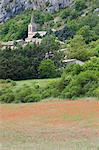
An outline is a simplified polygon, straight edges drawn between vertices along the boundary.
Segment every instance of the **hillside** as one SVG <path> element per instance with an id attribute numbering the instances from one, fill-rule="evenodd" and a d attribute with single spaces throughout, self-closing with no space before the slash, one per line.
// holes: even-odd
<path id="1" fill-rule="evenodd" d="M 64 9 L 62 9 L 56 13 L 52 14 L 47 12 L 43 12 L 36 10 L 38 11 L 33 11 L 35 18 L 35 20 L 38 25 L 38 30 L 42 30 L 40 29 L 47 30 L 54 28 L 52 29 L 58 30 L 64 28 L 64 26 L 67 26 L 69 28 L 65 29 L 68 31 L 63 30 L 60 34 L 61 38 L 61 40 L 67 40 L 65 39 L 69 36 L 70 37 L 75 34 L 81 29 L 82 31 L 82 28 L 84 25 L 87 31 L 87 28 L 90 33 L 87 34 L 92 34 L 92 36 L 92 40 L 94 40 L 98 39 L 99 31 L 98 32 L 99 26 L 99 14 L 98 10 L 99 2 L 96 0 L 97 1 L 91 0 L 90 2 L 88 1 L 76 0 L 78 1 L 74 3 L 76 4 L 71 6 L 72 7 L 67 7 Z M 30 10 L 25 10 L 5 23 L 0 25 L 0 41 L 6 41 L 15 40 L 27 37 L 27 27 L 30 21 L 30 19 L 32 11 Z M 97 34 L 95 35 L 93 35 L 93 34 Z M 89 31 L 92 30 L 91 32 Z M 70 33 L 65 33 L 68 32 Z M 57 36 L 57 33 L 56 34 Z"/>
<path id="2" fill-rule="evenodd" d="M 45 11 L 54 12 L 58 10 L 60 9 L 58 8 L 63 8 L 71 4 L 72 0 L 2 0 L 4 1 L 0 0 L 0 22 L 4 22 L 10 18 L 11 17 L 23 11 L 23 10 L 32 9 L 40 9 Z"/>
<path id="3" fill-rule="evenodd" d="M 14 102 L 22 100 L 22 102 L 27 102 L 32 101 L 36 98 L 38 100 L 51 97 L 58 97 L 64 99 L 74 99 L 80 97 L 99 97 L 99 8 L 98 10 L 99 2 L 96 0 L 87 1 L 81 0 L 76 0 L 74 5 L 70 7 L 69 6 L 54 13 L 53 14 L 46 12 L 35 10 L 26 10 L 12 18 L 5 23 L 0 26 L 0 41 L 9 41 L 13 40 L 15 46 L 13 50 L 8 47 L 2 50 L 2 44 L 0 50 L 0 79 L 5 79 L 0 81 L 2 86 L 2 82 L 13 82 L 6 79 L 16 80 L 39 79 L 57 78 L 61 78 L 61 82 L 53 82 L 50 86 L 50 84 L 45 88 L 40 88 L 37 84 L 36 89 L 25 87 L 25 93 L 23 87 L 19 94 L 19 97 L 23 96 L 23 99 L 17 98 L 15 93 L 10 88 L 1 89 L 0 97 L 2 102 Z M 37 44 L 30 42 L 23 46 L 22 44 L 16 43 L 16 39 L 24 39 L 27 37 L 28 29 L 28 25 L 30 22 L 31 15 L 33 12 L 35 23 L 39 31 L 46 31 L 46 35 L 43 37 L 41 37 L 41 43 Z M 69 58 L 69 61 L 76 60 L 76 62 L 67 64 Z M 67 61 L 65 64 L 64 60 Z M 78 63 L 81 62 L 81 64 Z"/>

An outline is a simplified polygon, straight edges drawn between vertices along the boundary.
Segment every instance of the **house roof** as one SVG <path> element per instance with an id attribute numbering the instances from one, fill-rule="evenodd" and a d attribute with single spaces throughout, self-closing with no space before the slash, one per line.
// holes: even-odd
<path id="1" fill-rule="evenodd" d="M 1 42 L 1 45 L 6 46 L 13 46 L 14 45 L 14 41 L 9 41 L 7 42 Z"/>
<path id="2" fill-rule="evenodd" d="M 67 59 L 62 61 L 64 62 L 62 63 L 68 63 L 66 64 L 70 63 L 73 63 L 83 65 L 84 63 L 85 62 L 75 59 Z"/>

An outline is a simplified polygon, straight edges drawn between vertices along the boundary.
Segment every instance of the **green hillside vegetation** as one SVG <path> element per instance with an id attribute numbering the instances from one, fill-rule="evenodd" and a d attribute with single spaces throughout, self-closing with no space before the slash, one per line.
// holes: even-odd
<path id="1" fill-rule="evenodd" d="M 75 99 L 79 97 L 81 98 L 84 97 L 95 97 L 99 98 L 99 58 L 94 58 L 90 61 L 86 62 L 84 66 L 82 67 L 79 65 L 69 65 L 64 71 L 60 79 L 33 80 L 21 81 L 17 81 L 17 82 L 10 80 L 1 80 L 0 83 L 0 101 L 4 103 L 4 102 L 8 103 L 15 102 L 13 103 L 18 103 L 37 102 L 43 99 L 49 98 L 51 97 L 55 98 L 68 99 Z"/>
<path id="2" fill-rule="evenodd" d="M 48 13 L 44 13 L 40 11 L 33 11 L 27 10 L 29 11 L 25 11 L 20 14 L 15 16 L 15 17 L 11 19 L 4 24 L 0 25 L 0 41 L 10 41 L 12 40 L 23 39 L 27 37 L 28 27 L 29 22 L 30 24 L 31 17 L 32 12 L 34 15 L 35 21 L 38 25 L 38 29 L 41 30 L 42 30 L 42 26 L 45 25 L 43 24 L 51 20 L 53 20 L 53 16 L 52 15 Z"/>
<path id="3" fill-rule="evenodd" d="M 73 7 L 68 7 L 64 9 L 59 11 L 58 13 L 52 14 L 46 13 L 39 11 L 33 11 L 34 16 L 35 20 L 38 25 L 38 29 L 40 30 L 42 29 L 47 30 L 51 28 L 58 29 L 60 28 L 60 32 L 58 33 L 57 34 L 58 38 L 62 40 L 66 40 L 67 38 L 71 37 L 76 34 L 80 34 L 81 35 L 85 38 L 86 42 L 91 42 L 89 41 L 95 40 L 99 38 L 99 19 L 97 14 L 94 10 L 99 7 L 99 2 L 96 0 L 85 1 L 83 0 L 76 0 L 75 5 L 71 6 Z M 24 11 L 24 12 L 11 19 L 4 24 L 0 25 L 0 40 L 6 41 L 19 39 L 27 37 L 27 27 L 30 21 L 30 19 L 32 11 L 28 10 L 29 11 Z M 65 27 L 64 31 L 65 31 L 62 35 L 63 29 L 61 29 Z M 56 18 L 56 22 L 55 20 Z"/>
<path id="4" fill-rule="evenodd" d="M 61 65 L 61 63 L 64 57 L 64 55 L 63 53 L 59 51 L 60 46 L 59 42 L 55 41 L 55 37 L 51 36 L 48 36 L 43 39 L 41 44 L 39 45 L 31 44 L 31 43 L 26 46 L 23 48 L 20 46 L 13 50 L 9 49 L 9 48 L 4 50 L 0 50 L 0 79 L 6 79 L 21 80 L 28 79 L 47 78 L 51 78 L 55 77 L 60 76 L 60 72 L 59 69 Z M 51 59 L 46 60 L 45 55 L 51 51 L 53 53 L 53 57 L 49 58 Z M 44 63 L 44 67 L 42 69 L 42 63 Z M 45 73 L 42 72 L 46 71 L 45 72 Z M 50 39 L 50 43 L 49 41 Z"/>
<path id="5" fill-rule="evenodd" d="M 82 0 L 77 0 L 73 6 L 64 9 L 54 14 L 51 14 L 38 11 L 33 11 L 36 22 L 39 30 L 47 30 L 47 33 L 45 37 L 44 36 L 40 45 L 30 43 L 23 47 L 21 45 L 17 44 L 15 49 L 11 50 L 10 48 L 0 49 L 0 79 L 2 79 L 0 82 L 0 101 L 9 103 L 14 102 L 18 103 L 21 102 L 36 102 L 49 97 L 55 97 L 65 99 L 69 98 L 74 99 L 78 97 L 99 97 L 99 17 L 98 12 L 94 11 L 98 7 L 99 3 L 97 0 L 86 1 Z M 14 17 L 8 21 L 4 24 L 0 25 L 0 40 L 5 41 L 18 39 L 27 37 L 27 27 L 30 21 L 30 18 L 32 11 L 26 11 Z M 83 66 L 77 65 L 65 65 L 65 67 L 63 63 L 64 55 L 66 59 L 77 59 L 82 61 L 85 63 Z M 42 79 L 44 80 L 33 80 L 33 85 L 31 80 L 26 79 Z M 53 33 L 51 29 L 56 29 L 56 32 Z M 55 78 L 55 80 L 49 80 L 50 78 Z M 19 80 L 26 80 L 28 81 L 17 81 Z M 60 50 L 65 49 L 64 52 Z"/>

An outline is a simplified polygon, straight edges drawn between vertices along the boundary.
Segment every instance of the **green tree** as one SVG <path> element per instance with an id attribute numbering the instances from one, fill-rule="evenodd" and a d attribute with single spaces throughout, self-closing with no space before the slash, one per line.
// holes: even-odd
<path id="1" fill-rule="evenodd" d="M 91 56 L 88 56 L 88 49 L 86 44 L 82 36 L 81 35 L 77 35 L 72 39 L 71 39 L 68 45 L 67 57 L 73 59 L 71 58 L 76 59 L 84 61 L 86 60 Z"/>
<path id="2" fill-rule="evenodd" d="M 47 35 L 47 36 L 43 38 L 41 45 L 41 46 L 45 52 L 53 52 L 59 50 L 60 46 L 59 42 L 57 42 L 55 37 L 52 35 Z"/>
<path id="3" fill-rule="evenodd" d="M 65 18 L 69 17 L 71 11 L 72 10 L 68 8 L 64 10 L 63 10 L 61 14 L 62 19 L 67 19 Z"/>
<path id="4" fill-rule="evenodd" d="M 78 32 L 79 35 L 82 35 L 86 42 L 87 43 L 91 42 L 91 41 L 96 39 L 97 36 L 96 35 L 94 31 L 90 29 L 90 27 L 86 25 L 87 26 L 84 26 L 81 28 L 80 29 Z"/>
<path id="5" fill-rule="evenodd" d="M 86 8 L 87 6 L 86 5 L 86 1 L 84 0 L 76 0 L 75 5 L 75 9 L 78 11 L 80 11 Z"/>
<path id="6" fill-rule="evenodd" d="M 39 67 L 39 70 L 40 78 L 51 78 L 56 77 L 56 68 L 53 61 L 49 59 L 41 61 L 41 63 Z"/>

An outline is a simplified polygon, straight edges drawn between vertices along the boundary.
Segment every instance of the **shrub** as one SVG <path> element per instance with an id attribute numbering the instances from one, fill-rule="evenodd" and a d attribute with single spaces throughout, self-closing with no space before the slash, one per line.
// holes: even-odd
<path id="1" fill-rule="evenodd" d="M 12 81 L 11 84 L 12 86 L 16 86 L 16 82 L 14 81 Z"/>
<path id="2" fill-rule="evenodd" d="M 73 76 L 72 75 L 72 79 L 67 80 L 66 79 L 67 83 L 65 83 L 65 79 L 67 77 L 63 78 L 62 84 L 63 86 L 63 89 L 61 93 L 61 97 L 64 98 L 71 98 L 83 96 L 95 96 L 94 92 L 93 91 L 97 88 L 99 83 L 98 74 L 96 71 L 84 71 L 86 72 L 82 72 L 77 75 Z"/>
<path id="3" fill-rule="evenodd" d="M 67 79 L 68 83 L 67 81 L 66 86 L 64 86 L 64 88 L 62 92 L 61 91 L 61 96 L 59 97 L 64 98 L 71 98 L 76 97 L 80 95 L 80 85 L 77 85 L 75 80 L 77 77 L 78 76 L 72 77 L 74 76 L 71 76 L 67 78 L 68 80 Z M 64 79 L 64 84 L 65 82 L 66 76 Z"/>
<path id="4" fill-rule="evenodd" d="M 89 70 L 93 70 L 98 72 L 99 70 L 99 58 L 95 57 L 97 58 L 92 58 L 94 59 L 90 60 L 84 64 L 83 69 L 84 71 Z"/>
<path id="5" fill-rule="evenodd" d="M 48 98 L 51 97 L 51 91 L 49 85 L 47 88 L 42 91 L 42 99 Z"/>
<path id="6" fill-rule="evenodd" d="M 7 93 L 1 96 L 0 97 L 0 101 L 4 103 L 11 103 L 15 101 L 15 97 L 13 93 Z"/>
<path id="7" fill-rule="evenodd" d="M 86 1 L 84 0 L 76 0 L 75 5 L 75 9 L 78 11 L 80 11 L 86 8 L 87 8 L 86 3 Z"/>
<path id="8" fill-rule="evenodd" d="M 61 14 L 62 19 L 65 19 L 70 16 L 70 14 L 71 10 L 67 8 L 67 9 L 64 10 Z"/>
<path id="9" fill-rule="evenodd" d="M 64 72 L 63 74 L 60 81 L 58 82 L 57 86 L 60 92 L 63 92 L 61 91 L 65 89 L 63 88 L 66 88 L 67 84 L 68 86 L 72 79 L 72 76 L 70 75 L 66 75 Z"/>
<path id="10" fill-rule="evenodd" d="M 13 81 L 10 79 L 6 79 L 5 82 L 7 83 L 11 83 Z"/>
<path id="11" fill-rule="evenodd" d="M 81 66 L 78 64 L 69 64 L 71 65 L 67 65 L 64 71 L 64 74 L 68 74 L 75 75 L 79 74 L 82 70 L 82 66 Z"/>
<path id="12" fill-rule="evenodd" d="M 99 100 L 99 87 L 98 87 L 94 90 L 94 94 Z"/>
<path id="13" fill-rule="evenodd" d="M 23 88 L 16 92 L 16 102 L 21 102 L 26 103 L 26 102 L 25 98 L 32 93 L 31 88 L 27 87 L 26 87 L 24 88 Z"/>
<path id="14" fill-rule="evenodd" d="M 0 79 L 0 83 L 5 83 L 6 81 L 2 79 Z"/>
<path id="15" fill-rule="evenodd" d="M 24 102 L 28 103 L 27 102 L 29 103 L 30 102 L 37 102 L 41 100 L 41 95 L 37 93 L 32 93 L 31 95 L 27 95 L 24 99 Z"/>
<path id="16" fill-rule="evenodd" d="M 35 84 L 34 87 L 35 89 L 39 89 L 40 88 L 39 84 Z"/>

